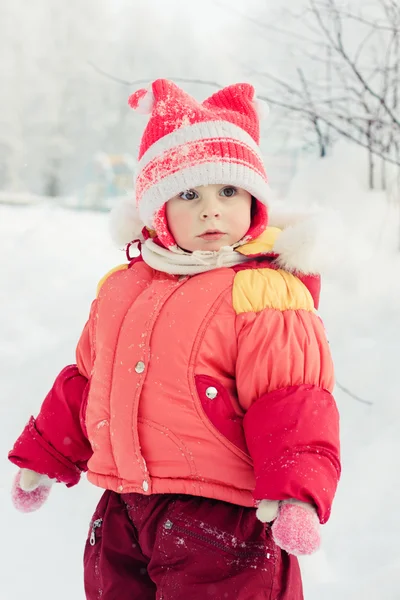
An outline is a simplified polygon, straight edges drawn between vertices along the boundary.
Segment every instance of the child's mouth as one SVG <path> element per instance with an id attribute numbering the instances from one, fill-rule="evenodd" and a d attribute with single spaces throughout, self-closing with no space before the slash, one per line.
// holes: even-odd
<path id="1" fill-rule="evenodd" d="M 213 241 L 221 239 L 225 234 L 223 232 L 217 231 L 208 231 L 203 234 L 198 236 L 207 241 Z"/>

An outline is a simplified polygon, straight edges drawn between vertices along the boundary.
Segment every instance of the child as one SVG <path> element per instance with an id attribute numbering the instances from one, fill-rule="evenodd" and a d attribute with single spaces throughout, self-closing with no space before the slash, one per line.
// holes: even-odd
<path id="1" fill-rule="evenodd" d="M 307 243 L 310 237 L 303 223 L 283 230 L 268 225 L 268 188 L 259 146 L 259 127 L 252 85 L 230 85 L 200 104 L 167 79 L 154 81 L 151 91 L 132 94 L 130 104 L 135 109 L 152 113 L 140 144 L 136 199 L 145 239 L 141 242 L 141 255 L 110 273 L 101 282 L 77 348 L 76 364 L 68 366 L 58 375 L 35 420 L 33 416 L 8 457 L 21 468 L 12 491 L 15 505 L 22 510 L 36 510 L 48 496 L 52 479 L 72 486 L 78 483 L 82 471 L 87 471 L 88 480 L 106 490 L 94 514 L 84 554 L 86 597 L 90 600 L 300 599 L 304 597 L 296 555 L 313 553 L 319 547 L 319 522 L 327 522 L 340 473 L 337 411 L 332 393 L 334 383 L 332 361 L 320 318 L 316 314 L 320 279 L 313 268 L 313 250 Z M 137 237 L 134 207 L 114 215 L 114 227 L 122 243 L 129 244 Z M 299 231 L 304 230 L 309 237 L 299 241 Z"/>

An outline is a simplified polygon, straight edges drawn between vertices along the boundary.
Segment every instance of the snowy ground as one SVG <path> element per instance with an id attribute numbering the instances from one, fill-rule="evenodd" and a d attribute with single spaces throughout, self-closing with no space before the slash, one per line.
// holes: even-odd
<path id="1" fill-rule="evenodd" d="M 0 292 L 0 373 L 2 388 L 0 446 L 1 461 L 0 508 L 3 519 L 0 592 L 1 600 L 22 600 L 29 597 L 45 600 L 83 600 L 82 553 L 89 520 L 101 492 L 85 481 L 70 490 L 56 485 L 47 504 L 36 514 L 20 514 L 11 506 L 9 489 L 15 469 L 6 459 L 7 453 L 31 414 L 35 414 L 54 377 L 64 365 L 74 361 L 74 348 L 99 279 L 110 268 L 124 261 L 124 255 L 113 248 L 107 234 L 107 217 L 103 214 L 77 213 L 47 205 L 36 207 L 0 206 L 0 271 L 3 277 Z M 306 600 L 400 600 L 400 434 L 400 404 L 398 378 L 400 350 L 400 255 L 394 253 L 394 213 L 387 214 L 382 194 L 366 195 L 348 182 L 341 193 L 328 186 L 341 212 L 346 212 L 350 220 L 349 249 L 337 272 L 325 281 L 321 309 L 328 331 L 339 383 L 373 405 L 361 403 L 339 389 L 335 392 L 342 419 L 343 474 L 330 522 L 323 529 L 323 552 L 302 561 Z M 306 186 L 299 177 L 295 193 L 303 194 Z M 318 187 L 313 190 L 313 198 L 318 196 Z"/>

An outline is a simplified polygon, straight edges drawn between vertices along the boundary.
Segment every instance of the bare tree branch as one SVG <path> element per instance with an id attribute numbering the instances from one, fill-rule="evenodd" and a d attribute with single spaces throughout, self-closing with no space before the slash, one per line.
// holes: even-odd
<path id="1" fill-rule="evenodd" d="M 272 31 L 289 37 L 290 38 L 296 39 L 319 46 L 322 45 L 320 41 L 316 41 L 306 37 L 301 34 L 292 31 L 277 27 L 272 24 L 268 24 L 261 22 L 255 18 L 252 17 L 247 14 L 228 5 L 220 2 L 218 0 L 214 0 L 214 4 L 218 6 L 224 10 L 237 15 L 243 20 L 245 20 L 264 30 L 270 32 Z"/>
<path id="2" fill-rule="evenodd" d="M 153 80 L 151 78 L 128 81 L 108 73 L 90 61 L 86 61 L 95 71 L 111 80 L 112 80 L 123 85 L 130 86 L 144 85 L 149 83 Z M 177 82 L 207 85 L 221 89 L 224 87 L 220 84 L 213 81 L 203 80 L 191 78 L 173 77 L 168 78 Z"/>
<path id="3" fill-rule="evenodd" d="M 319 9 L 315 0 L 310 0 L 311 5 L 315 16 L 322 29 L 329 40 L 333 49 L 339 53 L 343 58 L 358 80 L 366 91 L 379 102 L 390 117 L 394 125 L 400 129 L 400 121 L 394 114 L 383 97 L 372 89 L 344 48 L 341 25 L 338 10 L 335 4 L 334 0 L 328 0 L 329 4 L 331 5 L 332 11 L 335 16 L 334 22 L 336 30 L 336 41 L 332 36 L 329 30 L 324 23 Z"/>
<path id="4" fill-rule="evenodd" d="M 336 380 L 336 386 L 349 396 L 361 403 L 372 406 L 373 402 L 364 399 L 356 395 L 347 388 L 343 386 Z"/>
<path id="5" fill-rule="evenodd" d="M 320 150 L 320 157 L 326 156 L 326 140 L 324 135 L 320 126 L 320 120 L 315 110 L 315 107 L 309 89 L 308 84 L 302 70 L 298 67 L 298 72 L 301 83 L 310 108 L 315 114 L 315 116 L 312 120 L 317 136 L 318 141 Z"/>
<path id="6" fill-rule="evenodd" d="M 289 104 L 264 95 L 258 95 L 259 98 L 271 104 L 285 108 L 291 111 L 304 114 L 311 118 L 315 118 L 315 113 L 304 107 L 293 105 L 295 104 Z M 362 147 L 368 150 L 368 145 L 361 140 L 355 137 L 350 133 L 337 125 L 336 123 L 323 115 L 319 115 L 320 120 L 325 123 L 342 136 Z M 392 158 L 377 148 L 374 148 L 373 153 L 385 161 L 400 167 L 400 157 L 396 158 Z"/>
<path id="7" fill-rule="evenodd" d="M 380 23 L 378 20 L 374 22 L 367 19 L 358 15 L 345 11 L 342 8 L 341 13 L 342 16 L 349 19 L 371 27 L 376 30 L 387 31 L 391 31 L 394 29 L 389 25 L 385 24 L 385 22 Z"/>

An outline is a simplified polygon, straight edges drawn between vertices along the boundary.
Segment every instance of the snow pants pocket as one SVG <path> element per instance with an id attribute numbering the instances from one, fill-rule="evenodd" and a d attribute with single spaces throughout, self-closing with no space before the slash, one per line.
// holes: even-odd
<path id="1" fill-rule="evenodd" d="M 162 530 L 158 538 L 158 562 L 163 564 L 163 577 L 157 580 L 157 599 L 162 600 L 223 600 L 227 599 L 244 600 L 303 600 L 302 588 L 297 559 L 286 555 L 283 562 L 281 550 L 277 548 L 272 538 L 270 527 L 257 520 L 254 509 L 240 507 L 223 502 L 197 498 L 186 497 L 177 500 L 171 504 L 167 515 L 162 524 Z"/>
<path id="2" fill-rule="evenodd" d="M 147 574 L 147 567 L 148 561 L 142 554 L 139 546 L 135 529 L 128 516 L 126 506 L 119 495 L 110 491 L 106 491 L 101 498 L 91 521 L 84 551 L 84 579 L 85 591 L 87 600 L 132 600 L 137 597 L 143 600 L 154 600 L 156 596 L 155 586 Z"/>

